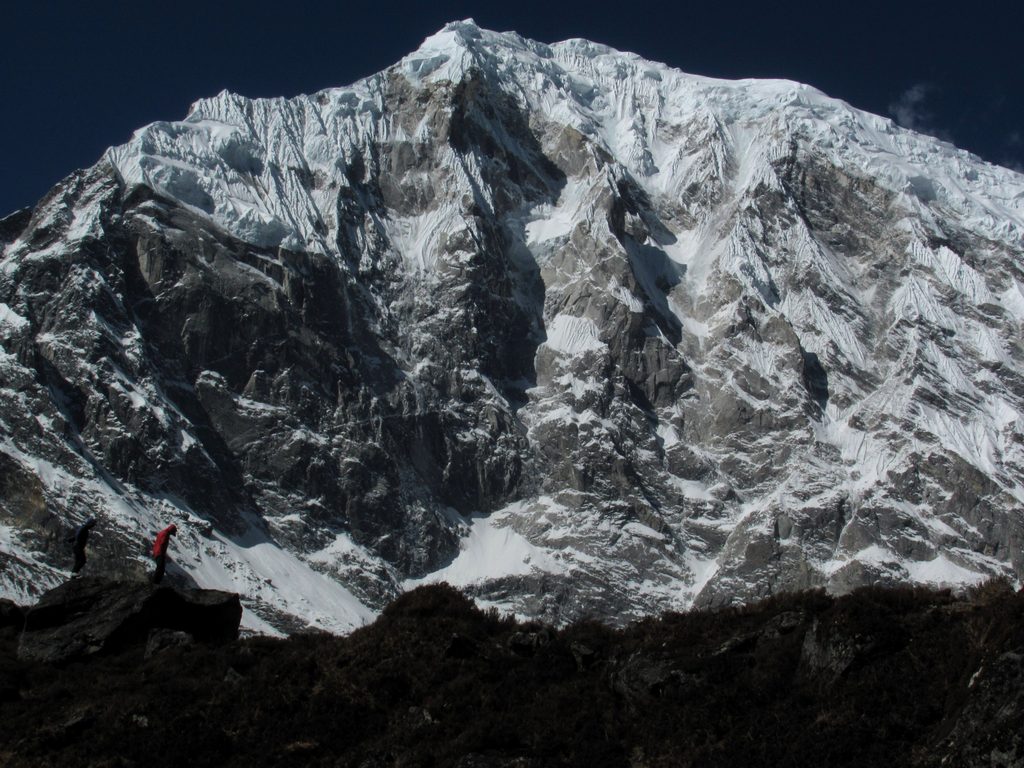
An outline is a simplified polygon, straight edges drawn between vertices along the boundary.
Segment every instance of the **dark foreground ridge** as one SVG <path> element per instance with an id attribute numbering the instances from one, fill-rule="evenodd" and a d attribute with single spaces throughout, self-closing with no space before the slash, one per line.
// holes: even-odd
<path id="1" fill-rule="evenodd" d="M 749 608 L 664 616 L 617 631 L 596 623 L 580 623 L 559 631 L 483 613 L 458 592 L 445 586 L 424 587 L 401 597 L 373 624 L 346 637 L 312 634 L 211 643 L 224 637 L 156 627 L 92 654 L 51 664 L 16 652 L 23 612 L 0 603 L 0 764 L 7 766 L 354 766 L 434 766 L 528 768 L 547 766 L 859 766 L 1024 766 L 1024 593 L 993 583 L 966 600 L 942 592 L 869 588 L 838 599 L 816 592 L 778 597 Z M 125 585 L 107 585 L 115 602 Z"/>
<path id="2" fill-rule="evenodd" d="M 158 642 L 157 638 L 172 633 L 203 641 L 229 641 L 237 638 L 242 611 L 239 595 L 222 591 L 153 586 L 146 582 L 115 582 L 99 578 L 72 579 L 46 593 L 39 602 L 25 613 L 23 630 L 19 637 L 18 655 L 21 660 L 61 663 L 100 653 L 116 653 L 144 643 Z"/>

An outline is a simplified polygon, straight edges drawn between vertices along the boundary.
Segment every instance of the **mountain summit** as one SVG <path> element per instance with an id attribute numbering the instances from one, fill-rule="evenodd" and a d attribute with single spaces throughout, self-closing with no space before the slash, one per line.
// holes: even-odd
<path id="1" fill-rule="evenodd" d="M 154 123 L 55 187 L 35 208 L 0 220 L 0 592 L 25 602 L 63 577 L 62 530 L 90 514 L 98 518 L 88 570 L 141 570 L 140 541 L 172 520 L 179 528 L 169 577 L 242 593 L 245 626 L 264 631 L 308 624 L 339 630 L 360 625 L 398 592 L 425 581 L 449 580 L 487 605 L 560 621 L 594 614 L 617 622 L 668 609 L 749 601 L 785 590 L 821 586 L 838 593 L 869 583 L 971 584 L 995 576 L 1024 576 L 1024 177 L 793 82 L 701 78 L 581 39 L 546 45 L 463 22 L 449 24 L 401 62 L 354 85 L 290 99 L 249 99 L 225 92 L 196 103 L 183 121 Z"/>

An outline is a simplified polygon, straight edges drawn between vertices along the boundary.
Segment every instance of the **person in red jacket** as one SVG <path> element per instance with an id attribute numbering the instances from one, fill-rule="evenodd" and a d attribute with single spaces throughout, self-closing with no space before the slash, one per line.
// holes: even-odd
<path id="1" fill-rule="evenodd" d="M 156 562 L 156 569 L 153 575 L 152 580 L 154 584 L 159 584 L 163 577 L 165 571 L 167 552 L 169 545 L 171 536 L 176 534 L 177 530 L 175 525 L 171 524 L 157 534 L 152 547 L 152 555 Z"/>

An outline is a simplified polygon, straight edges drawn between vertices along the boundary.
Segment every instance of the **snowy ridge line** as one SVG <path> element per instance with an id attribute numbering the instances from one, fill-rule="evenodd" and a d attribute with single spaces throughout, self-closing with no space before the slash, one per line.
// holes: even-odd
<path id="1" fill-rule="evenodd" d="M 1024 241 L 1024 176 L 992 165 L 936 139 L 896 127 L 889 119 L 861 112 L 808 86 L 782 80 L 717 80 L 685 74 L 660 64 L 576 40 L 547 46 L 480 29 L 469 21 L 450 24 L 392 70 L 421 83 L 458 82 L 475 66 L 495 69 L 509 89 L 531 109 L 548 108 L 535 97 L 569 84 L 570 101 L 557 100 L 553 116 L 598 141 L 613 157 L 623 155 L 617 148 L 636 145 L 639 149 L 627 151 L 626 167 L 651 191 L 668 190 L 675 175 L 656 170 L 651 147 L 663 146 L 652 124 L 692 125 L 689 115 L 712 114 L 718 122 L 728 124 L 742 159 L 756 155 L 768 160 L 783 145 L 775 136 L 780 132 L 833 149 L 852 169 L 884 182 L 894 191 L 933 196 L 996 237 Z M 383 119 L 382 72 L 352 86 L 289 99 L 248 99 L 226 92 L 194 104 L 184 121 L 155 123 L 137 132 L 128 144 L 110 149 L 106 156 L 128 185 L 142 183 L 174 198 L 240 238 L 261 245 L 333 250 L 336 231 L 330 223 L 325 236 L 321 226 L 332 219 L 334 196 L 303 188 L 302 174 L 323 174 L 340 189 L 350 186 L 344 175 L 344 164 L 362 151 L 350 137 L 380 133 L 383 140 L 395 140 L 394 132 Z M 758 182 L 766 164 L 741 160 L 740 188 Z M 615 100 L 589 98 L 589 93 L 617 93 Z M 640 119 L 650 109 L 657 119 Z M 424 60 L 439 64 L 427 70 Z"/>

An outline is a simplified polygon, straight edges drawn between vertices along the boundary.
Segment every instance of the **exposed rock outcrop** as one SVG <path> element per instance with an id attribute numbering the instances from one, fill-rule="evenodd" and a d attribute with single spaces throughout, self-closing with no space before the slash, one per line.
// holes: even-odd
<path id="1" fill-rule="evenodd" d="M 237 639 L 242 610 L 238 595 L 221 591 L 154 586 L 144 582 L 126 583 L 84 577 L 73 579 L 43 595 L 39 602 L 27 610 L 18 647 L 18 657 L 24 660 L 51 663 L 62 663 L 101 653 L 119 652 L 133 646 L 144 646 L 154 630 L 178 630 L 199 641 L 222 642 Z"/>

